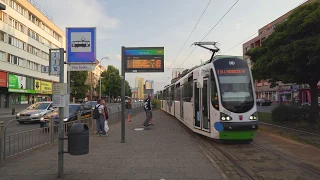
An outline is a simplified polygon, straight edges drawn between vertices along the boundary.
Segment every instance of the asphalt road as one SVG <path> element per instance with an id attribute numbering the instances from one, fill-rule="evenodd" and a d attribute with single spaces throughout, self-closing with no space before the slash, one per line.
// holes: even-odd
<path id="1" fill-rule="evenodd" d="M 258 112 L 266 112 L 271 113 L 272 109 L 278 106 L 278 104 L 276 103 L 274 103 L 269 106 L 263 106 L 257 105 L 257 108 Z"/>
<path id="2" fill-rule="evenodd" d="M 9 116 L 2 118 L 0 116 L 0 121 L 3 121 L 5 125 L 11 120 L 14 120 L 8 125 L 7 130 L 7 135 L 16 133 L 30 130 L 39 128 L 39 123 L 30 123 L 20 124 L 16 121 L 15 116 Z M 107 104 L 107 105 L 109 109 L 109 113 L 111 114 L 119 112 L 120 114 L 121 108 L 119 103 L 113 103 L 111 104 Z M 138 103 L 133 103 L 135 107 Z"/>

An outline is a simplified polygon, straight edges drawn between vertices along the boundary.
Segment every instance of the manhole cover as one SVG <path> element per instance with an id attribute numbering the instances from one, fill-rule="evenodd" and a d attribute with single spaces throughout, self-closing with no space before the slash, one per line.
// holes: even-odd
<path id="1" fill-rule="evenodd" d="M 144 128 L 136 128 L 133 130 L 140 131 L 144 130 Z"/>

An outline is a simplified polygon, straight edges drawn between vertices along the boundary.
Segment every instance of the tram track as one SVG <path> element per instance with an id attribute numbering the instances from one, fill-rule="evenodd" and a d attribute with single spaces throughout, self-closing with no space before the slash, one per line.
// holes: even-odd
<path id="1" fill-rule="evenodd" d="M 248 149 L 254 147 L 254 151 L 258 154 L 268 153 L 278 158 L 279 159 L 266 159 L 266 161 L 276 161 L 274 162 L 284 161 L 294 166 L 301 171 L 308 172 L 309 174 L 307 179 L 320 179 L 320 175 L 319 170 L 314 170 L 311 167 L 297 163 L 286 158 L 273 150 L 263 147 L 256 143 L 251 142 L 248 144 L 227 145 L 212 141 L 210 138 L 204 137 L 205 141 L 209 143 L 213 147 L 217 150 L 230 162 L 248 179 L 254 180 L 257 179 L 265 179 L 264 175 L 257 173 L 253 173 L 258 171 L 251 167 L 246 167 L 242 159 L 234 153 L 230 153 L 236 149 L 237 153 L 241 152 L 241 150 L 243 154 Z M 274 163 L 273 171 L 278 171 L 277 173 L 281 174 L 281 171 L 288 171 L 287 167 L 283 168 L 279 165 L 279 167 L 276 167 L 276 163 Z M 261 163 L 258 163 L 256 169 L 265 169 L 263 168 L 269 169 L 268 165 L 264 165 L 263 159 L 261 159 Z M 252 160 L 250 156 L 248 161 L 257 161 L 257 159 L 252 158 Z M 259 157 L 263 157 L 263 155 L 258 155 Z M 262 149 L 264 151 L 258 151 Z M 299 174 L 305 174 L 304 172 Z M 280 164 L 284 164 L 280 162 Z"/>

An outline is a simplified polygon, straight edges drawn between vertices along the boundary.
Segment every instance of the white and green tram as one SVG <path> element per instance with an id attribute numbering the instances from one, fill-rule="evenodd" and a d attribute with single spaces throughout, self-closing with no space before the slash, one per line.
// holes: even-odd
<path id="1" fill-rule="evenodd" d="M 256 99 L 254 91 L 254 85 L 251 72 L 247 62 L 240 57 L 234 56 L 219 56 L 214 56 L 207 62 L 201 65 L 185 71 L 177 78 L 172 80 L 171 84 L 166 86 L 160 94 L 161 102 L 161 110 L 175 117 L 196 133 L 215 139 L 224 140 L 238 140 L 251 141 L 254 137 L 255 132 L 258 128 L 258 119 L 257 114 Z"/>

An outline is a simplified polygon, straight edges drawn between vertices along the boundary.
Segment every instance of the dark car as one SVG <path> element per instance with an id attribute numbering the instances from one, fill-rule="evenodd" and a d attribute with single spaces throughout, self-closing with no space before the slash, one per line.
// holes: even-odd
<path id="1" fill-rule="evenodd" d="M 97 104 L 97 101 L 88 101 L 84 104 L 90 106 L 90 104 L 93 110 Z M 92 102 L 92 103 L 91 104 L 91 102 Z"/>
<path id="2" fill-rule="evenodd" d="M 64 118 L 64 122 L 68 122 L 78 120 L 77 116 L 78 112 L 80 112 L 82 120 L 84 118 L 90 118 L 91 116 L 91 106 L 83 104 L 69 104 L 69 116 L 68 118 Z M 59 113 L 58 111 L 54 111 L 45 115 L 44 117 L 40 119 L 40 126 L 41 128 L 45 127 L 49 127 L 49 122 L 50 118 L 54 118 L 54 123 L 55 125 L 59 124 Z"/>

